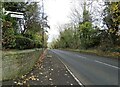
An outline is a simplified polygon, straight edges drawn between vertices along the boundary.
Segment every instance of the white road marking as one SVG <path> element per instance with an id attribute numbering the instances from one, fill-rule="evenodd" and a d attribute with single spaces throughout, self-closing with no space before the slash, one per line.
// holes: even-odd
<path id="1" fill-rule="evenodd" d="M 75 55 L 81 58 L 86 59 L 86 57 L 78 55 Z"/>
<path id="2" fill-rule="evenodd" d="M 74 78 L 78 83 L 79 85 L 83 85 L 82 84 L 75 76 L 65 64 L 64 64 L 66 68 Z"/>
<path id="3" fill-rule="evenodd" d="M 67 66 L 67 65 L 64 64 L 60 58 L 58 58 L 64 65 L 65 67 L 73 77 L 78 83 L 80 85 L 82 86 L 80 87 L 85 87 L 83 85 L 78 79 L 71 71 Z"/>
<path id="4" fill-rule="evenodd" d="M 94 60 L 95 62 L 103 64 L 114 68 L 119 69 L 120 69 L 119 67 L 108 64 L 100 61 Z"/>
<path id="5" fill-rule="evenodd" d="M 108 64 L 100 61 L 94 60 L 95 62 L 103 64 L 117 69 L 120 69 L 119 67 Z M 85 59 L 88 59 L 86 57 L 78 55 L 78 57 Z"/>

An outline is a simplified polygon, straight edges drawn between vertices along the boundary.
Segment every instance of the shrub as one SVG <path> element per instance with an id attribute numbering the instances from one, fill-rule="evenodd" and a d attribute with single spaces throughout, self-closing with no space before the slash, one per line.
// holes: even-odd
<path id="1" fill-rule="evenodd" d="M 42 47 L 42 43 L 38 42 L 40 41 L 35 41 L 35 47 L 37 48 L 41 48 Z"/>
<path id="2" fill-rule="evenodd" d="M 16 44 L 16 48 L 19 49 L 23 49 L 21 50 L 25 49 L 29 49 L 34 48 L 35 42 L 29 38 L 22 36 L 16 36 L 16 42 L 15 40 Z"/>
<path id="3" fill-rule="evenodd" d="M 41 48 L 42 47 L 42 43 L 41 42 L 42 38 L 40 34 L 39 33 L 35 33 L 28 31 L 30 32 L 25 32 L 27 33 L 23 34 L 24 37 L 32 39 L 34 42 L 34 48 Z"/>
<path id="4" fill-rule="evenodd" d="M 26 32 L 26 33 L 22 35 L 27 38 L 34 39 L 34 34 L 30 32 Z"/>
<path id="5" fill-rule="evenodd" d="M 15 37 L 13 28 L 3 28 L 2 37 L 2 44 L 3 48 L 7 49 L 10 48 L 14 48 L 16 44 L 15 45 L 15 40 L 16 38 Z"/>

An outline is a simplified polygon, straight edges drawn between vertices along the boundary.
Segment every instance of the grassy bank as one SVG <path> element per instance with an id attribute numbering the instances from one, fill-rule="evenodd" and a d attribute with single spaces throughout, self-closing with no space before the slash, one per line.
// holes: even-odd
<path id="1" fill-rule="evenodd" d="M 119 58 L 120 60 L 120 52 L 115 52 L 107 51 L 103 51 L 95 49 L 84 50 L 80 49 L 67 49 L 69 48 L 63 50 L 67 50 L 77 52 L 88 54 L 96 55 L 105 57 L 114 58 Z"/>
<path id="2" fill-rule="evenodd" d="M 18 50 L 14 50 L 4 51 L 2 53 L 2 80 L 6 80 L 13 79 L 19 77 L 20 77 L 24 74 L 28 73 L 33 67 L 38 59 L 41 53 L 41 49 L 33 49 L 29 50 L 20 50 L 22 51 Z"/>

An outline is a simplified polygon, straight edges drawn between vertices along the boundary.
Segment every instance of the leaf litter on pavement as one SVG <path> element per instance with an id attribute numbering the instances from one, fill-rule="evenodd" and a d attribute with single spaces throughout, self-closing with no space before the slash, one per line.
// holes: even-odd
<path id="1" fill-rule="evenodd" d="M 23 85 L 30 86 L 32 84 L 36 84 L 36 83 L 40 85 L 45 84 L 54 85 L 60 81 L 58 80 L 62 79 L 61 80 L 64 84 L 70 85 L 73 85 L 72 81 L 70 79 L 70 75 L 66 69 L 65 71 L 65 68 L 62 64 L 62 63 L 59 65 L 58 66 L 59 62 L 57 59 L 57 61 L 55 60 L 53 61 L 52 55 L 47 55 L 46 58 L 48 58 L 44 61 L 44 65 L 43 63 L 43 59 L 42 62 L 40 59 L 36 64 L 34 70 L 30 72 L 31 73 L 21 76 L 22 77 L 18 80 L 14 81 L 14 84 L 19 85 Z M 65 82 L 63 79 L 66 79 Z M 53 65 L 57 64 L 56 65 L 56 66 Z M 59 78 L 60 76 L 61 78 Z M 76 84 L 75 82 L 74 84 Z M 62 76 L 64 77 L 61 77 Z"/>
<path id="2" fill-rule="evenodd" d="M 25 85 L 29 86 L 29 83 L 26 83 L 30 80 L 35 81 L 39 81 L 39 76 L 35 75 L 33 75 L 35 74 L 31 72 L 29 75 L 30 76 L 24 75 L 22 75 L 20 79 L 15 81 L 14 82 L 15 85 Z M 42 69 L 44 67 L 41 65 L 42 61 L 40 60 L 35 64 L 35 68 Z M 44 73 L 40 72 L 41 75 Z"/>

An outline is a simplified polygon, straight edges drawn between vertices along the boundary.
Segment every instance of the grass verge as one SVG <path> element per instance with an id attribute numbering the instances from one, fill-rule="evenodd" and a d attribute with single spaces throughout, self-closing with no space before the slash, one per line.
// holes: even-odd
<path id="1" fill-rule="evenodd" d="M 32 69 L 36 62 L 39 58 L 39 57 L 41 54 L 41 49 L 32 49 L 30 50 L 24 50 L 14 51 L 16 50 L 12 51 L 14 50 L 4 51 L 2 53 L 2 80 L 6 80 L 13 79 L 19 77 L 20 77 L 25 74 L 29 72 L 31 69 L 32 71 Z"/>
<path id="2" fill-rule="evenodd" d="M 104 52 L 100 50 L 92 49 L 87 50 L 77 49 L 70 49 L 66 48 L 68 49 L 63 49 L 65 50 L 77 52 L 82 53 L 95 55 L 100 56 L 111 58 L 113 58 L 120 59 L 120 52 L 116 52 L 104 51 Z"/>

